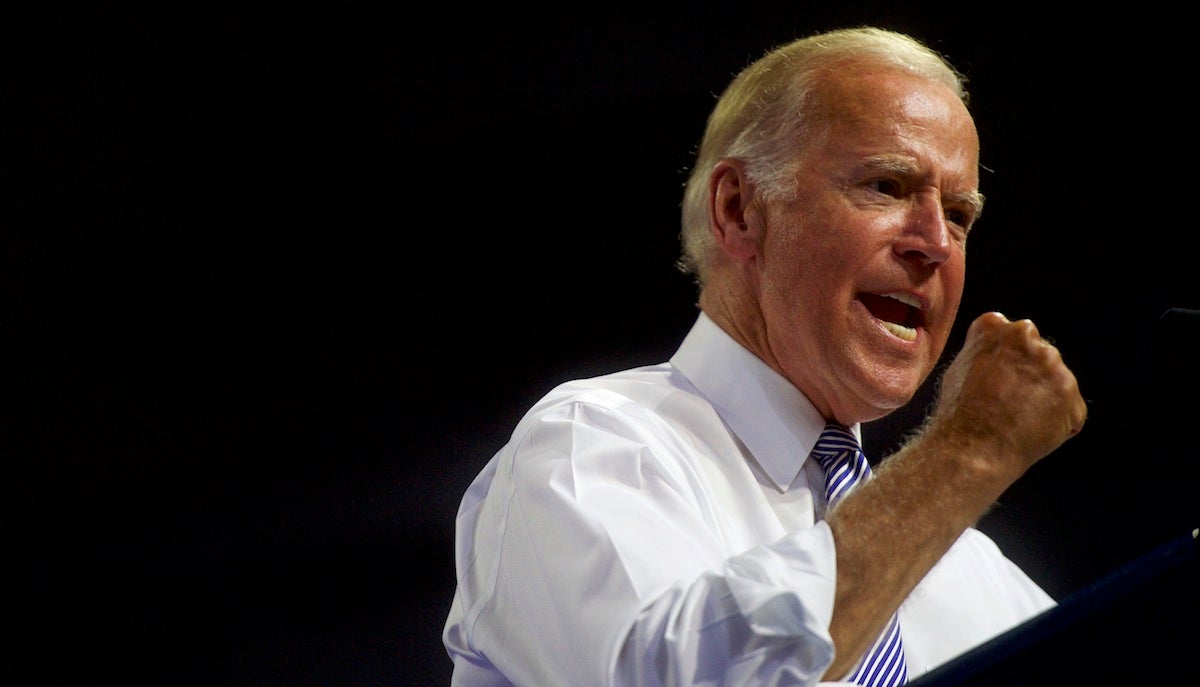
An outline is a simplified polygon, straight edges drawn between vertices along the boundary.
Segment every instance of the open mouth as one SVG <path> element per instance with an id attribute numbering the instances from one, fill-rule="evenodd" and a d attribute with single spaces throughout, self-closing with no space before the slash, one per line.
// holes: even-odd
<path id="1" fill-rule="evenodd" d="M 916 337 L 916 330 L 924 326 L 925 322 L 919 301 L 911 295 L 902 293 L 888 293 L 884 294 L 862 293 L 857 297 L 873 316 L 883 322 L 885 327 L 896 336 L 906 341 L 913 341 Z"/>

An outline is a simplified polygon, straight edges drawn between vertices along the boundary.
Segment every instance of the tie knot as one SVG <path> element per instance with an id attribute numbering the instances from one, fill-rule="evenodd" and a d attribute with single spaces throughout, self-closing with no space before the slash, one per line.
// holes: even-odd
<path id="1" fill-rule="evenodd" d="M 860 451 L 859 443 L 851 431 L 846 427 L 833 423 L 828 423 L 813 448 L 812 453 L 826 470 L 842 455 L 847 451 L 856 452 Z"/>
<path id="2" fill-rule="evenodd" d="M 855 436 L 846 427 L 830 422 L 822 433 L 813 449 L 812 454 L 826 473 L 826 500 L 831 504 L 849 492 L 857 482 L 869 474 L 870 468 Z"/>

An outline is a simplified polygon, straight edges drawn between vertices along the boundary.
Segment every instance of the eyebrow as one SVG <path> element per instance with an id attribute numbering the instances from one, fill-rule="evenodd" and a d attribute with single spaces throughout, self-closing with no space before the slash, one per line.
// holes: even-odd
<path id="1" fill-rule="evenodd" d="M 908 177 L 922 176 L 920 172 L 916 167 L 904 160 L 889 156 L 873 156 L 863 159 L 862 164 L 864 169 L 891 173 Z M 976 219 L 982 212 L 984 204 L 984 196 L 978 191 L 947 193 L 942 197 L 953 204 L 961 204 L 970 206 Z"/>
<path id="2" fill-rule="evenodd" d="M 977 192 L 972 192 L 952 193 L 945 196 L 951 203 L 969 205 L 973 211 L 973 220 L 977 220 L 982 213 L 985 199 L 983 194 Z"/>

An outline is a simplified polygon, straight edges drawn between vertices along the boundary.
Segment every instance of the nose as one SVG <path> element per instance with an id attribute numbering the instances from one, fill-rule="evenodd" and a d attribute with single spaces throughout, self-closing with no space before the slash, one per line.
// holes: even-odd
<path id="1" fill-rule="evenodd" d="M 950 227 L 940 200 L 936 194 L 928 193 L 915 196 L 911 205 L 906 213 L 904 229 L 893 248 L 895 253 L 906 259 L 915 261 L 924 266 L 941 264 L 949 259 L 952 254 L 953 247 Z"/>

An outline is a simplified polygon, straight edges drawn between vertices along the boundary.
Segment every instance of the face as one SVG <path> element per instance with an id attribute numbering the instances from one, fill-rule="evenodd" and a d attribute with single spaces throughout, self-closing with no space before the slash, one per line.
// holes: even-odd
<path id="1" fill-rule="evenodd" d="M 759 223 L 760 249 L 746 268 L 761 309 L 760 353 L 805 393 L 825 416 L 846 423 L 876 419 L 908 402 L 936 364 L 950 334 L 964 287 L 966 234 L 979 211 L 977 134 L 972 119 L 958 98 L 949 89 L 895 71 L 881 71 L 850 79 L 831 79 L 825 90 L 832 105 L 829 132 L 808 152 L 795 180 L 796 196 L 783 203 L 755 203 L 747 221 Z"/>

